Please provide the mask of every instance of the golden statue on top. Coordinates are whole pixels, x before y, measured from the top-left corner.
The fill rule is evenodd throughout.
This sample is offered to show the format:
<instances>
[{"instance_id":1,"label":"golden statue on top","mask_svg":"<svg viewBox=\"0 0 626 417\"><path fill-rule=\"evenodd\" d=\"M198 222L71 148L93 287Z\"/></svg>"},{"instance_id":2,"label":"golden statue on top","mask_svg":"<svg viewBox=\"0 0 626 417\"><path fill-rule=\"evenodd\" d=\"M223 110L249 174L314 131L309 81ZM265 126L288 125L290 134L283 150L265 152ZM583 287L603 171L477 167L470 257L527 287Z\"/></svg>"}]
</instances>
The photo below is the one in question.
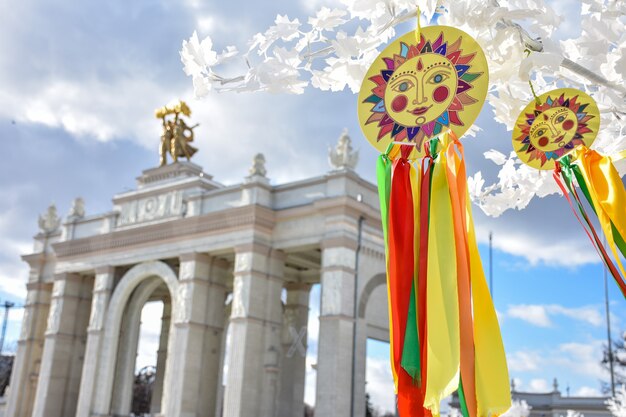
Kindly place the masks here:
<instances>
[{"instance_id":1,"label":"golden statue on top","mask_svg":"<svg viewBox=\"0 0 626 417\"><path fill-rule=\"evenodd\" d=\"M167 161L167 152L172 156L172 162L177 162L179 157L185 157L189 160L198 150L189 144L194 138L194 134L193 129L200 124L189 127L180 116L181 114L190 118L191 110L184 101L180 100L177 102L172 103L160 108L155 111L155 116L162 119L163 129L163 134L161 135L160 154L160 166L166 165ZM174 119L165 119L170 115L174 115Z\"/></svg>"}]
</instances>

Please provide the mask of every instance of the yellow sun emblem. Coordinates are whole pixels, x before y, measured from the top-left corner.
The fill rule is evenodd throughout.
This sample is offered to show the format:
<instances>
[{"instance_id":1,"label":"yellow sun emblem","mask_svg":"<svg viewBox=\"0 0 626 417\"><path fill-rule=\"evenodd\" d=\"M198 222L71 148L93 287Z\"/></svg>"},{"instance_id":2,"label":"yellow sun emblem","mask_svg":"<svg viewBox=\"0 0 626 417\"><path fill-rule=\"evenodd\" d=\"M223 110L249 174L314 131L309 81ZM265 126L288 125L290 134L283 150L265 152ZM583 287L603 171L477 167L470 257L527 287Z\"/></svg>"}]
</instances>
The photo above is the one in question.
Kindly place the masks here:
<instances>
[{"instance_id":1,"label":"yellow sun emblem","mask_svg":"<svg viewBox=\"0 0 626 417\"><path fill-rule=\"evenodd\" d=\"M386 47L370 67L362 84L358 101L358 114L361 127L368 141L380 151L384 151L390 142L411 142L416 144L416 152L421 154L423 141L450 129L459 137L468 129L478 116L487 93L488 81L487 63L483 51L474 40L464 32L455 28L443 26L431 26L421 30L419 40L413 31L404 35Z\"/></svg>"},{"instance_id":2,"label":"yellow sun emblem","mask_svg":"<svg viewBox=\"0 0 626 417\"><path fill-rule=\"evenodd\" d=\"M600 123L599 110L594 100L584 92L568 88L564 88L550 91L538 97L539 103L533 99L519 115L514 128L512 138L513 146L519 158L528 165L541 170L550 170L555 168L557 160L574 149L578 145L590 146L597 135Z\"/></svg>"}]
</instances>

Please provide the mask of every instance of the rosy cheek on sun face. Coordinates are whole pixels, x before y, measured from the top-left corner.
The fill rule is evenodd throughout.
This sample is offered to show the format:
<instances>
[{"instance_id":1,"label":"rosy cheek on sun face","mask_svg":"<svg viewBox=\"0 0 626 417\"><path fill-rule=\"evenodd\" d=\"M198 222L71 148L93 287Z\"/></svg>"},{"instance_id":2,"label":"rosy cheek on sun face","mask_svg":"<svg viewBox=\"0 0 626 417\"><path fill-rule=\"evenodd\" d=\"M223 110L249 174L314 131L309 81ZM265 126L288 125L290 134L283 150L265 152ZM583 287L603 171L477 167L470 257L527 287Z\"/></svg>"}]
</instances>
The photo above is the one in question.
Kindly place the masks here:
<instances>
[{"instance_id":1,"label":"rosy cheek on sun face","mask_svg":"<svg viewBox=\"0 0 626 417\"><path fill-rule=\"evenodd\" d=\"M562 126L564 130L570 130L574 127L574 123L575 124L573 120L569 120L569 119L564 121Z\"/></svg>"},{"instance_id":2,"label":"rosy cheek on sun face","mask_svg":"<svg viewBox=\"0 0 626 417\"><path fill-rule=\"evenodd\" d=\"M448 87L444 86L440 86L436 88L435 89L433 93L433 100L438 103L441 103L445 101L449 96L449 91Z\"/></svg>"},{"instance_id":3,"label":"rosy cheek on sun face","mask_svg":"<svg viewBox=\"0 0 626 417\"><path fill-rule=\"evenodd\" d=\"M404 110L407 106L408 102L408 97L407 99L406 95L401 94L394 98L391 104L392 110L395 112L400 112Z\"/></svg>"}]
</instances>

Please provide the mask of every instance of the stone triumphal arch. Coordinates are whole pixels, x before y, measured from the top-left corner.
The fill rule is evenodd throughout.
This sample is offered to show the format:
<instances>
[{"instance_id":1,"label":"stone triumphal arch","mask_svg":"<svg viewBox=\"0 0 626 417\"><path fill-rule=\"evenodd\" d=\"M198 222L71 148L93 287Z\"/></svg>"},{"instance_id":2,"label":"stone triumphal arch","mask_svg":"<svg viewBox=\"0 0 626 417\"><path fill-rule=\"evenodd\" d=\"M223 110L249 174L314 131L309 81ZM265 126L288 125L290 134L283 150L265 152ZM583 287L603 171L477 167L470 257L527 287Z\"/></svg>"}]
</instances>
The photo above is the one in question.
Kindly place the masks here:
<instances>
[{"instance_id":1,"label":"stone triumphal arch","mask_svg":"<svg viewBox=\"0 0 626 417\"><path fill-rule=\"evenodd\" d=\"M114 196L111 212L86 216L82 201L78 198L68 216L60 220L53 207L40 220L41 232L35 237L33 253L22 256L29 265L26 306L5 416L14 417L92 417L129 416L142 307L149 301L163 301L163 315L151 409L153 416L298 417L303 415L306 365L303 349L294 349L294 341L306 349L307 339L299 333L307 327L310 286L321 283L320 329L317 362L316 417L349 417L352 397L355 416L364 416L366 338L388 340L384 253L376 187L355 174L356 155L347 153L350 141L344 133L339 148L331 150L332 170L321 176L285 184L271 185L265 173L264 159L257 156L249 174L240 185L222 186L193 162L181 161L146 170L137 179L137 189ZM226 327L230 327L231 343L225 343ZM222 371L228 369L223 387Z\"/></svg>"}]
</instances>

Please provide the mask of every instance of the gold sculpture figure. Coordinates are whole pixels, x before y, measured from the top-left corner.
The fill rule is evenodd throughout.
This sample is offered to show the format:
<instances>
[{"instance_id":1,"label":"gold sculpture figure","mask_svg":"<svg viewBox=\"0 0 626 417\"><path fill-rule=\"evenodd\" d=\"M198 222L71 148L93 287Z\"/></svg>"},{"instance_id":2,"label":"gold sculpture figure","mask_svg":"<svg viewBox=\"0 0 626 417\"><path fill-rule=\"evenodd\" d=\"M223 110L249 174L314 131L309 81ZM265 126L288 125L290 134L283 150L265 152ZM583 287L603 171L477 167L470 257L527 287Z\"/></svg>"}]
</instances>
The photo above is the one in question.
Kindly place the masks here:
<instances>
[{"instance_id":1,"label":"gold sculpture figure","mask_svg":"<svg viewBox=\"0 0 626 417\"><path fill-rule=\"evenodd\" d=\"M172 158L172 162L177 162L179 157L185 157L189 160L197 152L197 148L190 145L194 138L194 134L193 130L198 124L190 127L186 123L180 116L181 114L190 118L191 111L187 104L180 99L179 101L157 109L155 112L155 116L162 119L163 129L163 134L161 135L160 154L160 166L164 166L167 162L167 154L169 153ZM175 118L168 120L166 117L173 114Z\"/></svg>"}]
</instances>

